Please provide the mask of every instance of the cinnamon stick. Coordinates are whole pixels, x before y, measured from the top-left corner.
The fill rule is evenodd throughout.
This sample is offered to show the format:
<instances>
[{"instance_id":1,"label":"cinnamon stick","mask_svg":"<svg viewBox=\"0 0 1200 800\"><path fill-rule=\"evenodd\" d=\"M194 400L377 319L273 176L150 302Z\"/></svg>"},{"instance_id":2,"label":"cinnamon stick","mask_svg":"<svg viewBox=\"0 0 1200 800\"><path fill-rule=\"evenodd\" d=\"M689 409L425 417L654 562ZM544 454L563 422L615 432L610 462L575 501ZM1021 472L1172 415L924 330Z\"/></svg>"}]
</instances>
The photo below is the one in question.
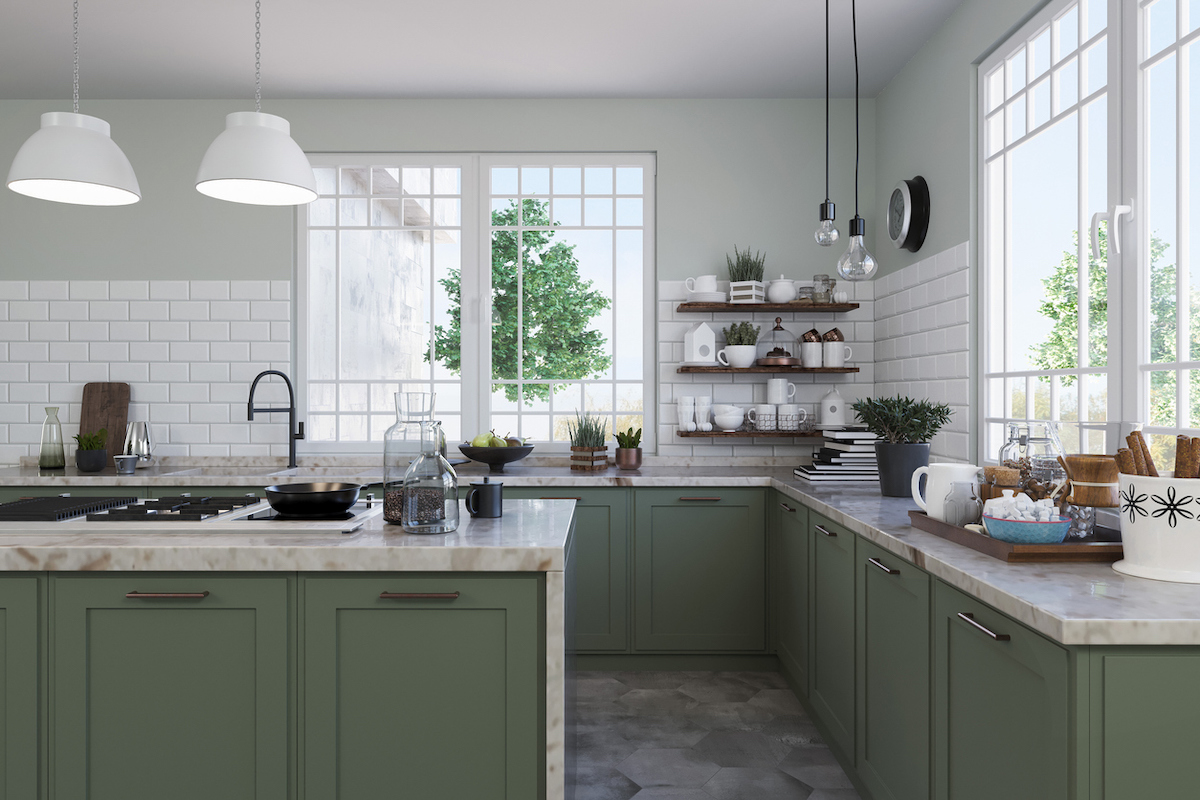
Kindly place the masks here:
<instances>
[{"instance_id":1,"label":"cinnamon stick","mask_svg":"<svg viewBox=\"0 0 1200 800\"><path fill-rule=\"evenodd\" d=\"M1144 454L1139 443L1137 436L1131 434L1125 438L1134 459L1135 469L1132 474L1143 475L1148 475Z\"/></svg>"},{"instance_id":2,"label":"cinnamon stick","mask_svg":"<svg viewBox=\"0 0 1200 800\"><path fill-rule=\"evenodd\" d=\"M1117 451L1116 458L1119 472L1125 474L1138 474L1136 465L1132 450L1128 448L1121 448Z\"/></svg>"},{"instance_id":3,"label":"cinnamon stick","mask_svg":"<svg viewBox=\"0 0 1200 800\"><path fill-rule=\"evenodd\" d=\"M1141 431L1135 431L1134 434L1137 438L1140 448L1141 448L1146 465L1148 476L1157 477L1159 476L1157 469L1145 438Z\"/></svg>"},{"instance_id":4,"label":"cinnamon stick","mask_svg":"<svg viewBox=\"0 0 1200 800\"><path fill-rule=\"evenodd\" d=\"M1192 478L1197 476L1197 465L1193 460L1191 438L1185 435L1177 435L1175 466L1174 477L1179 478Z\"/></svg>"},{"instance_id":5,"label":"cinnamon stick","mask_svg":"<svg viewBox=\"0 0 1200 800\"><path fill-rule=\"evenodd\" d=\"M1191 477L1200 477L1200 437L1195 437L1190 440L1191 457L1192 462L1195 466Z\"/></svg>"}]
</instances>

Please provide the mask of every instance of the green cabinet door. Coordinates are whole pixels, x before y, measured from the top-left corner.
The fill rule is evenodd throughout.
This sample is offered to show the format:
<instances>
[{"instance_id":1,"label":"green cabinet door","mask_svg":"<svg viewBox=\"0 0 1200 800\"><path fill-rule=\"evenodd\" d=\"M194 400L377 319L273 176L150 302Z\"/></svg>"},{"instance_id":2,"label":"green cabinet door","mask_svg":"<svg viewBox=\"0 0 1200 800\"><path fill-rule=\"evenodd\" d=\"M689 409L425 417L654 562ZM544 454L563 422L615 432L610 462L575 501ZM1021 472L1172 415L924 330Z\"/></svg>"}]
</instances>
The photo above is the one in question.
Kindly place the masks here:
<instances>
[{"instance_id":1,"label":"green cabinet door","mask_svg":"<svg viewBox=\"0 0 1200 800\"><path fill-rule=\"evenodd\" d=\"M595 652L627 652L629 648L628 625L628 491L624 489L586 489L571 487L561 489L543 488L504 489L506 499L576 499L575 530L575 598L574 641L576 651Z\"/></svg>"},{"instance_id":2,"label":"green cabinet door","mask_svg":"<svg viewBox=\"0 0 1200 800\"><path fill-rule=\"evenodd\" d=\"M0 800L21 800L44 797L44 786L41 778L44 761L40 756L41 728L39 724L40 692L39 582L44 579L37 576L0 575L0 723Z\"/></svg>"},{"instance_id":3,"label":"green cabinet door","mask_svg":"<svg viewBox=\"0 0 1200 800\"><path fill-rule=\"evenodd\" d=\"M52 616L51 697L51 797L66 800L285 800L289 792L288 578L284 577L221 577L208 573L180 576L140 573L119 575L54 575L49 579Z\"/></svg>"},{"instance_id":4,"label":"green cabinet door","mask_svg":"<svg viewBox=\"0 0 1200 800\"><path fill-rule=\"evenodd\" d=\"M1069 714L1069 652L986 605L939 581L935 584L933 648L934 662L934 797L940 800L1065 800L1071 796Z\"/></svg>"},{"instance_id":5,"label":"green cabinet door","mask_svg":"<svg viewBox=\"0 0 1200 800\"><path fill-rule=\"evenodd\" d=\"M810 701L833 738L831 744L852 762L854 752L855 698L855 534L818 514L810 513L810 525L813 542L811 572L812 578L810 644L812 659L810 678Z\"/></svg>"},{"instance_id":6,"label":"green cabinet door","mask_svg":"<svg viewBox=\"0 0 1200 800\"><path fill-rule=\"evenodd\" d=\"M774 598L775 644L781 668L801 694L807 694L809 669L809 609L811 542L808 520L808 509L793 500L777 495L773 514L777 521L771 549L772 581Z\"/></svg>"},{"instance_id":7,"label":"green cabinet door","mask_svg":"<svg viewBox=\"0 0 1200 800\"><path fill-rule=\"evenodd\" d=\"M378 574L348 577L304 576L301 581L303 624L302 665L302 779L304 800L379 800L383 798L467 798L471 800L525 800L544 796L544 658L539 625L543 577L531 575L482 576L475 574L412 575Z\"/></svg>"},{"instance_id":8,"label":"green cabinet door","mask_svg":"<svg viewBox=\"0 0 1200 800\"><path fill-rule=\"evenodd\" d=\"M857 718L857 772L875 800L928 800L931 762L929 617L931 608L931 581L927 572L859 537L856 556L858 601L857 606L858 671Z\"/></svg>"},{"instance_id":9,"label":"green cabinet door","mask_svg":"<svg viewBox=\"0 0 1200 800\"><path fill-rule=\"evenodd\" d=\"M648 489L634 491L635 546L634 555L635 650L641 651L725 651L764 652L766 645L766 532L763 490L714 488Z\"/></svg>"}]
</instances>

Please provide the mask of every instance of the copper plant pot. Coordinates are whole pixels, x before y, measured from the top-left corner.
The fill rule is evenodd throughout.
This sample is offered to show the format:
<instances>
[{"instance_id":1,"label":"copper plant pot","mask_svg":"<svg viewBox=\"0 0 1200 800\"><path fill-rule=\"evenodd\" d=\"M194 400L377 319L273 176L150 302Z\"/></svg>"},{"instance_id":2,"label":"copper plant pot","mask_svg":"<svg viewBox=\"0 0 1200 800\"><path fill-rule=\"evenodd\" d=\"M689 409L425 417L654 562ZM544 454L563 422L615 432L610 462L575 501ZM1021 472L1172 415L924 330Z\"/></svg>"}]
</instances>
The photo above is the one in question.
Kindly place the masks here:
<instances>
[{"instance_id":1,"label":"copper plant pot","mask_svg":"<svg viewBox=\"0 0 1200 800\"><path fill-rule=\"evenodd\" d=\"M642 464L642 448L622 448L618 447L615 451L615 463L618 469L627 470L639 470Z\"/></svg>"}]
</instances>

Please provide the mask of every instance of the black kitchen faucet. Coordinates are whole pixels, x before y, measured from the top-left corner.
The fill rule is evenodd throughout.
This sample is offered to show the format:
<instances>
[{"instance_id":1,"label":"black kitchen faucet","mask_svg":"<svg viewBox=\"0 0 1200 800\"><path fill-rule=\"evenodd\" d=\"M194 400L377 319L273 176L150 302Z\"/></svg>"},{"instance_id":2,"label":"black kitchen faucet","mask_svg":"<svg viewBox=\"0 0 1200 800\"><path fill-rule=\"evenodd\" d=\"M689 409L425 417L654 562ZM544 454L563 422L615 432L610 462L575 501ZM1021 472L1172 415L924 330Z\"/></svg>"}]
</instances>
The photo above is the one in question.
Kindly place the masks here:
<instances>
[{"instance_id":1,"label":"black kitchen faucet","mask_svg":"<svg viewBox=\"0 0 1200 800\"><path fill-rule=\"evenodd\" d=\"M303 422L296 423L296 403L292 384L287 375L279 370L268 370L260 373L251 384L248 402L248 420L253 421L255 413L278 413L287 412L289 416L289 461L288 468L293 469L297 467L296 460L296 440L305 438ZM289 395L289 407L283 408L255 408L253 403L255 390L260 380L268 375L278 375L285 381Z\"/></svg>"}]
</instances>

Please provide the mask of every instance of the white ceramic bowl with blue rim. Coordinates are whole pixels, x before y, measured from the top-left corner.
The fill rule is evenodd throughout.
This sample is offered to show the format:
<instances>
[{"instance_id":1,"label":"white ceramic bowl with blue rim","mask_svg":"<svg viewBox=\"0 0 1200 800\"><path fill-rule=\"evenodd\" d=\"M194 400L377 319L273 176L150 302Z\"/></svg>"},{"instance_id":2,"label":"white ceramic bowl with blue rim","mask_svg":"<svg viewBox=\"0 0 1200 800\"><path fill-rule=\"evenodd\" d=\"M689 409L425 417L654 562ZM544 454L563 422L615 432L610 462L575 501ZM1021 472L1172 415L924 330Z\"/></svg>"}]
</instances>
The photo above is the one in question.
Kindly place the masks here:
<instances>
[{"instance_id":1,"label":"white ceramic bowl with blue rim","mask_svg":"<svg viewBox=\"0 0 1200 800\"><path fill-rule=\"evenodd\" d=\"M1114 570L1128 575L1159 580L1200 584L1200 479L1157 477L1121 474L1119 478L1119 509L1124 558L1113 565Z\"/></svg>"}]
</instances>

